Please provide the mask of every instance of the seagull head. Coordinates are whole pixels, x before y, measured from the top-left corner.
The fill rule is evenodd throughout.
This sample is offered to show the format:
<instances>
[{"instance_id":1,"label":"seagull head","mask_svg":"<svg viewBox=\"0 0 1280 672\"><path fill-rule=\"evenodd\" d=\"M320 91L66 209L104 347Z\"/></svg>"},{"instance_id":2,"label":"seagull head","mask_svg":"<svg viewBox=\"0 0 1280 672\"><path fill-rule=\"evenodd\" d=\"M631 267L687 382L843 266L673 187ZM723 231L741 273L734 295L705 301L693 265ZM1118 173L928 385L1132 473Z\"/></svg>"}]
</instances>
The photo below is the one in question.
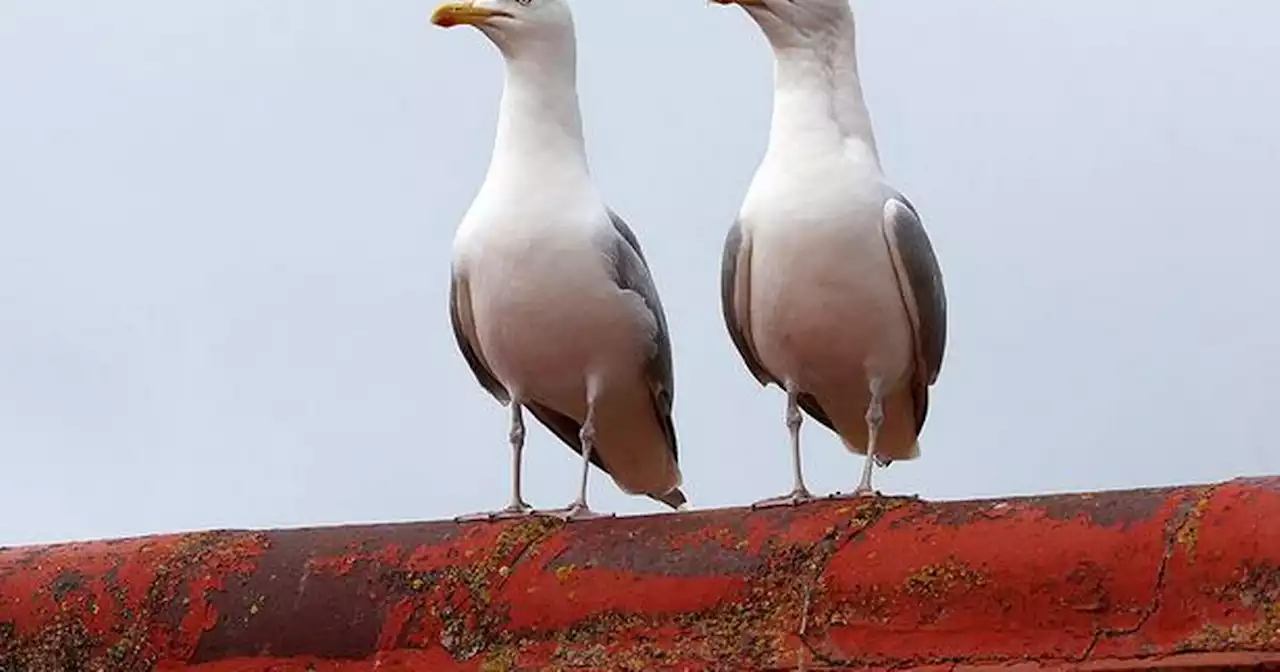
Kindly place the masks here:
<instances>
[{"instance_id":1,"label":"seagull head","mask_svg":"<svg viewBox=\"0 0 1280 672\"><path fill-rule=\"evenodd\" d=\"M792 48L814 46L828 40L834 35L843 35L853 31L853 16L848 0L711 0L717 4L741 6L762 31L775 48Z\"/></svg>"},{"instance_id":2,"label":"seagull head","mask_svg":"<svg viewBox=\"0 0 1280 672\"><path fill-rule=\"evenodd\" d=\"M574 27L572 15L566 0L466 0L442 4L432 13L432 24L446 28L464 25L476 27L496 44L505 55L512 56L523 52L552 50L574 42Z\"/></svg>"}]
</instances>

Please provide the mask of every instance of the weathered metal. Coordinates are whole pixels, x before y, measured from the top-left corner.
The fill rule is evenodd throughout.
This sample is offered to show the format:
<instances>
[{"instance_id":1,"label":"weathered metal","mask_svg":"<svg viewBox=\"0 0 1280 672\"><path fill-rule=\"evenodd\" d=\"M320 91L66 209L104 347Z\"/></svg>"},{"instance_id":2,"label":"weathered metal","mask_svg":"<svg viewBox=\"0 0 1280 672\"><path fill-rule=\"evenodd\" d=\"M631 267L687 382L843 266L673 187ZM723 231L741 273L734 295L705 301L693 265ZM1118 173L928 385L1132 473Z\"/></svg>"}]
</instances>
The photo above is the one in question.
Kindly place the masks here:
<instances>
[{"instance_id":1,"label":"weathered metal","mask_svg":"<svg viewBox=\"0 0 1280 672\"><path fill-rule=\"evenodd\" d=\"M227 531L0 550L0 672L123 670L282 671L585 669L682 670L905 668L947 670L992 667L1121 669L1280 664L1280 477L1190 487L945 503L896 498L856 501L823 501L796 508L718 510L565 523L542 518L496 523L441 522L261 532Z\"/></svg>"}]
</instances>

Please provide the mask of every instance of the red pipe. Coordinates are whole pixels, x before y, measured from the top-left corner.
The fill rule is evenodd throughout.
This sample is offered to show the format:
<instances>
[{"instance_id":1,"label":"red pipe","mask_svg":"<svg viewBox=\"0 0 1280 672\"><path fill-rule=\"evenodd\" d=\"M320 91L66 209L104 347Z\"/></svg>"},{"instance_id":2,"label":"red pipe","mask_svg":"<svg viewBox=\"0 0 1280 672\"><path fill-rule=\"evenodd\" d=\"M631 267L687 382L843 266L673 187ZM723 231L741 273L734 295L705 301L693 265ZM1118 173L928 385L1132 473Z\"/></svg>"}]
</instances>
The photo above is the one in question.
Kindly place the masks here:
<instances>
[{"instance_id":1,"label":"red pipe","mask_svg":"<svg viewBox=\"0 0 1280 672\"><path fill-rule=\"evenodd\" d=\"M570 523L538 518L504 523L430 523L255 532L226 531L0 550L0 672L119 671L188 669L223 672L574 669L682 670L908 668L945 670L1009 665L1121 669L1280 664L1280 476L1191 487L940 503L904 499L820 502L793 509L728 509Z\"/></svg>"}]
</instances>

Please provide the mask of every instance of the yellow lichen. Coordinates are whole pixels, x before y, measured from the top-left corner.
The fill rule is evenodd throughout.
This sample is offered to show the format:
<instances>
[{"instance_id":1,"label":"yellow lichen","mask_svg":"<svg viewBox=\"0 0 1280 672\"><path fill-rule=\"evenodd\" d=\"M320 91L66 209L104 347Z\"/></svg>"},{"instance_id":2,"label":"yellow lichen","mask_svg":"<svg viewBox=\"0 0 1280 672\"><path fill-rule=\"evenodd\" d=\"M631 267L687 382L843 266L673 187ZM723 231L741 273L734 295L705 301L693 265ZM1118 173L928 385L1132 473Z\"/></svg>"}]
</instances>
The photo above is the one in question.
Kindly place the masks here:
<instances>
[{"instance_id":1,"label":"yellow lichen","mask_svg":"<svg viewBox=\"0 0 1280 672\"><path fill-rule=\"evenodd\" d=\"M986 583L985 575L952 558L945 562L922 567L907 577L903 590L909 595L934 600L941 599L955 587L981 587Z\"/></svg>"},{"instance_id":2,"label":"yellow lichen","mask_svg":"<svg viewBox=\"0 0 1280 672\"><path fill-rule=\"evenodd\" d=\"M490 653L488 657L480 666L480 672L508 672L513 668L515 655L509 648L504 648L494 652Z\"/></svg>"},{"instance_id":3,"label":"yellow lichen","mask_svg":"<svg viewBox=\"0 0 1280 672\"><path fill-rule=\"evenodd\" d=\"M581 668L631 670L666 669L675 662L732 660L754 668L784 667L795 664L796 638L817 637L834 622L865 619L867 614L841 613L831 603L823 576L832 558L858 533L877 522L886 512L911 501L879 497L849 504L851 516L827 529L823 538L795 545L770 537L752 555L757 564L742 578L744 585L738 596L698 612L673 614L608 612L596 614L550 632L509 630L509 612L489 600L518 562L527 562L536 557L542 542L561 528L561 521L534 517L504 529L492 550L464 565L443 568L426 580L426 591L449 598L428 600L443 626L439 641L456 660L482 659L481 669L494 672L518 669L517 652L551 644L556 648L545 669ZM708 535L727 547L743 550L751 547L749 540L719 530ZM553 570L557 583L573 585L581 565L565 564ZM864 595L868 611L883 610L884 595ZM562 599L573 599L566 591Z\"/></svg>"},{"instance_id":4,"label":"yellow lichen","mask_svg":"<svg viewBox=\"0 0 1280 672\"><path fill-rule=\"evenodd\" d=\"M441 606L435 614L444 623L440 643L456 658L465 660L481 653L499 650L511 644L511 637L502 631L505 615L491 608L493 583L501 584L510 574L513 563L564 525L555 518L530 517L507 527L498 535L490 553L465 565L446 567L423 586L430 592L454 595L462 587L469 599L460 601L451 598L435 605Z\"/></svg>"},{"instance_id":5,"label":"yellow lichen","mask_svg":"<svg viewBox=\"0 0 1280 672\"><path fill-rule=\"evenodd\" d=\"M1207 623L1198 633L1187 639L1180 648L1184 650L1211 651L1266 650L1280 645L1280 605L1272 605L1259 621L1246 624L1237 624L1225 627Z\"/></svg>"},{"instance_id":6,"label":"yellow lichen","mask_svg":"<svg viewBox=\"0 0 1280 672\"><path fill-rule=\"evenodd\" d=\"M796 638L827 629L833 623L865 618L863 614L841 613L832 609L823 575L833 557L851 538L879 520L887 512L912 501L902 499L878 498L852 504L848 510L855 513L848 522L828 528L823 538L807 544L784 544L775 539L766 541L760 557L763 563L744 577L745 586L737 598L699 612L674 615L609 613L590 617L557 633L553 664L569 667L620 669L654 669L665 660L735 661L745 668L784 668L794 664ZM867 596L871 610L882 608L883 596ZM640 633L664 632L660 643ZM746 548L745 538L733 546Z\"/></svg>"},{"instance_id":7,"label":"yellow lichen","mask_svg":"<svg viewBox=\"0 0 1280 672\"><path fill-rule=\"evenodd\" d=\"M1258 618L1251 623L1235 624L1228 627L1208 623L1197 633L1185 641L1179 648L1186 650L1214 651L1233 650L1263 650L1280 647L1280 568L1269 564L1246 567L1240 580L1227 587L1218 594L1221 599L1238 602L1242 606L1255 612Z\"/></svg>"},{"instance_id":8,"label":"yellow lichen","mask_svg":"<svg viewBox=\"0 0 1280 672\"><path fill-rule=\"evenodd\" d=\"M1199 497L1194 505L1188 513L1184 523L1178 527L1175 539L1177 543L1185 548L1190 562L1195 562L1196 548L1201 517L1209 506L1211 493L1206 492Z\"/></svg>"}]
</instances>

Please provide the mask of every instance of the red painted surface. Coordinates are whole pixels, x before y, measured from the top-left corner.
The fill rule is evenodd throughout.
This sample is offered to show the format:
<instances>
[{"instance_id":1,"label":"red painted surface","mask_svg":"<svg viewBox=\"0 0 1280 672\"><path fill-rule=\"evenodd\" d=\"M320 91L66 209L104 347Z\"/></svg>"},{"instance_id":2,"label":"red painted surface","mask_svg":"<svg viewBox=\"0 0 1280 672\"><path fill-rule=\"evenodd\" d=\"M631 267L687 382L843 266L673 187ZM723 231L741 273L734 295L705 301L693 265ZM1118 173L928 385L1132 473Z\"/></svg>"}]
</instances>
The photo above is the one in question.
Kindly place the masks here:
<instances>
[{"instance_id":1,"label":"red painted surface","mask_svg":"<svg viewBox=\"0 0 1280 672\"><path fill-rule=\"evenodd\" d=\"M0 672L193 669L206 672L575 669L683 670L900 668L929 669L1161 669L1280 663L1280 477L1194 487L946 503L899 499L819 502L794 509L736 509L564 523L541 518L501 523L433 523L258 532L219 532L0 550Z\"/></svg>"}]
</instances>

